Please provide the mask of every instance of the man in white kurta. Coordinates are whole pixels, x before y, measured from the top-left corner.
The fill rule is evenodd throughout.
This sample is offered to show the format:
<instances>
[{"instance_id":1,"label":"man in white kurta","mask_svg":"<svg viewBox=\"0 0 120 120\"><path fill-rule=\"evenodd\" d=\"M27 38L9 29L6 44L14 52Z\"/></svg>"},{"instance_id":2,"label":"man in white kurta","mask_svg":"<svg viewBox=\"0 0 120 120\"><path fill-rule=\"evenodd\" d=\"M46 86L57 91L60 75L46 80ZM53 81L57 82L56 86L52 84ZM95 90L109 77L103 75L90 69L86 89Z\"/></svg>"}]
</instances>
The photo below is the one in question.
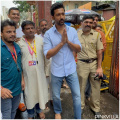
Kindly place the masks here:
<instances>
[{"instance_id":1,"label":"man in white kurta","mask_svg":"<svg viewBox=\"0 0 120 120\"><path fill-rule=\"evenodd\" d=\"M28 110L29 109L33 108L36 102L37 104L37 102L41 103L40 105L40 108L43 109L45 108L45 104L42 104L43 103L46 103L48 98L47 99L47 94L48 92L46 87L47 85L45 73L44 67L44 63L43 46L43 42L42 38L38 37L35 37L37 53L40 53L38 54L37 55L38 65L34 66L30 66L28 65L28 61L32 59L30 54L26 43L24 37L22 37L20 41L18 43L21 49L22 53L22 64L23 72L25 83L25 99ZM35 55L34 53L33 56L33 60L36 60ZM34 94L34 98L33 96L32 94Z\"/></svg>"},{"instance_id":2,"label":"man in white kurta","mask_svg":"<svg viewBox=\"0 0 120 120\"><path fill-rule=\"evenodd\" d=\"M32 56L28 48L29 44L28 45L26 37L28 34L28 36L33 34L34 36L34 30L30 30L30 33L27 30L28 28L33 29L35 29L31 27L34 26L33 22L30 21L28 22L24 21L24 23L27 22L25 23L29 25L27 25L23 26L26 27L23 31L25 35L21 39L18 43L21 49L22 57L22 63L23 73L25 84L25 91L24 89L25 95L25 101L27 108L27 110L32 110L35 106L35 105L39 103L40 110L41 109L45 109L45 105L48 101L48 91L46 78L45 74L44 63L43 46L43 39L40 37L33 37L33 41L31 43L32 46L35 42L36 50L36 56L34 52ZM29 61L36 61L36 65L29 65ZM35 116L31 115L27 118L31 118ZM29 111L28 114L29 116ZM26 32L25 30L26 28ZM43 118L45 118L44 116ZM32 49L31 50L32 52Z\"/></svg>"}]
</instances>

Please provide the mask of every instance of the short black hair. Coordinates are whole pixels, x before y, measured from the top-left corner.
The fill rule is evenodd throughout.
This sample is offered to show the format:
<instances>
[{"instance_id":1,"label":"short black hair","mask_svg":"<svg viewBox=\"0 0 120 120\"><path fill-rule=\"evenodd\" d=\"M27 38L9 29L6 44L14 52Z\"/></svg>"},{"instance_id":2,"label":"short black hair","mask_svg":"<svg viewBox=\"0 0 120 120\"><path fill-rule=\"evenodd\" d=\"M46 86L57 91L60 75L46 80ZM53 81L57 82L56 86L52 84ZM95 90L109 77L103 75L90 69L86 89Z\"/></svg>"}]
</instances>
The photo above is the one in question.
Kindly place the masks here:
<instances>
[{"instance_id":1,"label":"short black hair","mask_svg":"<svg viewBox=\"0 0 120 120\"><path fill-rule=\"evenodd\" d=\"M20 12L18 8L14 7L12 7L8 10L8 14L10 14L11 10L18 10Z\"/></svg>"},{"instance_id":2,"label":"short black hair","mask_svg":"<svg viewBox=\"0 0 120 120\"><path fill-rule=\"evenodd\" d=\"M46 21L48 25L48 21L45 19L41 19L39 22L39 27L40 25L40 24L42 21Z\"/></svg>"},{"instance_id":3,"label":"short black hair","mask_svg":"<svg viewBox=\"0 0 120 120\"><path fill-rule=\"evenodd\" d=\"M85 19L90 19L94 20L94 19L92 15L84 15L82 19L82 21L87 20Z\"/></svg>"},{"instance_id":4,"label":"short black hair","mask_svg":"<svg viewBox=\"0 0 120 120\"><path fill-rule=\"evenodd\" d=\"M9 26L14 26L16 30L16 23L14 21L7 19L3 21L1 21L1 32L3 32L4 27Z\"/></svg>"},{"instance_id":5,"label":"short black hair","mask_svg":"<svg viewBox=\"0 0 120 120\"><path fill-rule=\"evenodd\" d=\"M23 28L27 25L33 25L35 28L35 23L31 21L27 20L25 21L23 21L21 25L23 31L25 29Z\"/></svg>"},{"instance_id":6,"label":"short black hair","mask_svg":"<svg viewBox=\"0 0 120 120\"><path fill-rule=\"evenodd\" d=\"M98 24L96 27L98 27L102 28L102 26Z\"/></svg>"},{"instance_id":7,"label":"short black hair","mask_svg":"<svg viewBox=\"0 0 120 120\"><path fill-rule=\"evenodd\" d=\"M99 15L98 14L94 14L93 17L93 18L97 17L100 22L101 20L101 19Z\"/></svg>"},{"instance_id":8,"label":"short black hair","mask_svg":"<svg viewBox=\"0 0 120 120\"><path fill-rule=\"evenodd\" d=\"M55 3L51 6L50 12L51 10L51 15L54 16L54 10L61 8L63 8L65 12L65 9L62 3L57 2Z\"/></svg>"}]
</instances>

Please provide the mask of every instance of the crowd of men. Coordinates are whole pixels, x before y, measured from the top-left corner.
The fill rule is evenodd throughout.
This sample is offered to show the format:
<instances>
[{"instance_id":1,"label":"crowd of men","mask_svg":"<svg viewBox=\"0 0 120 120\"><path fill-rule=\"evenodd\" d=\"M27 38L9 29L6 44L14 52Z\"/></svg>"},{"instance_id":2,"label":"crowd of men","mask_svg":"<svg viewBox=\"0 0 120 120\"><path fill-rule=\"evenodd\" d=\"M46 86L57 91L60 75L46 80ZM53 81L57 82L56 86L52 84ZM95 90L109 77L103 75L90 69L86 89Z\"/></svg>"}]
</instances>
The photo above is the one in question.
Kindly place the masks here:
<instances>
[{"instance_id":1,"label":"crowd of men","mask_svg":"<svg viewBox=\"0 0 120 120\"><path fill-rule=\"evenodd\" d=\"M55 23L50 29L48 26L48 22L45 18L39 21L39 27L37 28L37 32L35 35L35 23L31 21L27 20L22 22L21 26L19 26L20 14L19 9L13 7L9 9L8 16L11 20L5 20L1 22L1 111L3 119L14 119L15 117L16 111L20 103L21 91L24 91L24 97L25 105L27 109L28 117L29 119L33 119L36 111L41 119L45 119L45 115L43 111L46 107L46 104L50 99L53 104L53 108L55 113L55 119L61 119L62 108L61 104L60 95L61 86L63 82L63 79L65 79L71 90L73 102L74 119L80 119L84 109L85 105L85 92L89 92L90 107L94 114L100 116L100 80L96 80L94 79L96 76L103 77L103 73L101 65L102 61L102 55L106 47L106 43L104 34L101 30L96 30L97 24L99 17L97 16L86 15L84 16L81 24L81 28L78 32L72 27L65 25L65 9L62 3L57 2L51 6L50 12L53 19ZM76 65L75 59L76 53L78 61ZM88 90L86 90L86 86L90 86Z\"/></svg>"}]
</instances>

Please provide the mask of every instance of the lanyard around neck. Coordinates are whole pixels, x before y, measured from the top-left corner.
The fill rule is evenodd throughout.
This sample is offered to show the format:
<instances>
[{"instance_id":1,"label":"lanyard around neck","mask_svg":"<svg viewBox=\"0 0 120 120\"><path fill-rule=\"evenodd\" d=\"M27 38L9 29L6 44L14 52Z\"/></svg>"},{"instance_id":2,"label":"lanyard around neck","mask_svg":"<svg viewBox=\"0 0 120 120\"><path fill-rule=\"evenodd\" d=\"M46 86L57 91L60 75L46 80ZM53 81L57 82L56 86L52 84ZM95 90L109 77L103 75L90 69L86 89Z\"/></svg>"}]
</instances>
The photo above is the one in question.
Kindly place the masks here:
<instances>
[{"instance_id":1,"label":"lanyard around neck","mask_svg":"<svg viewBox=\"0 0 120 120\"><path fill-rule=\"evenodd\" d=\"M36 48L36 44L34 39L34 45L32 46L30 42L29 43L25 37L25 40L28 46L28 49L31 55L33 56L33 53L35 53L35 57L37 58ZM31 48L31 49L30 50L30 48Z\"/></svg>"},{"instance_id":2,"label":"lanyard around neck","mask_svg":"<svg viewBox=\"0 0 120 120\"><path fill-rule=\"evenodd\" d=\"M10 50L13 60L15 61L17 68L18 72L20 72L20 70L17 63L17 56L16 51L14 46L13 45L13 50L15 54L15 57L14 55Z\"/></svg>"},{"instance_id":3,"label":"lanyard around neck","mask_svg":"<svg viewBox=\"0 0 120 120\"><path fill-rule=\"evenodd\" d=\"M11 52L7 45L3 42L5 45L7 49L11 54L13 59L17 65L17 56L16 51L14 46L13 44L13 48L14 54ZM15 53L15 57L14 55Z\"/></svg>"},{"instance_id":4,"label":"lanyard around neck","mask_svg":"<svg viewBox=\"0 0 120 120\"><path fill-rule=\"evenodd\" d=\"M8 51L11 53L12 57L16 64L18 72L20 72L20 70L17 63L17 55L14 45L13 48L14 54L13 54L5 43L4 43ZM14 55L15 53L15 57Z\"/></svg>"},{"instance_id":5,"label":"lanyard around neck","mask_svg":"<svg viewBox=\"0 0 120 120\"><path fill-rule=\"evenodd\" d=\"M14 45L13 48L14 54L10 51L11 54L13 59L17 65L17 56L16 51ZM14 55L15 53L15 57Z\"/></svg>"}]
</instances>

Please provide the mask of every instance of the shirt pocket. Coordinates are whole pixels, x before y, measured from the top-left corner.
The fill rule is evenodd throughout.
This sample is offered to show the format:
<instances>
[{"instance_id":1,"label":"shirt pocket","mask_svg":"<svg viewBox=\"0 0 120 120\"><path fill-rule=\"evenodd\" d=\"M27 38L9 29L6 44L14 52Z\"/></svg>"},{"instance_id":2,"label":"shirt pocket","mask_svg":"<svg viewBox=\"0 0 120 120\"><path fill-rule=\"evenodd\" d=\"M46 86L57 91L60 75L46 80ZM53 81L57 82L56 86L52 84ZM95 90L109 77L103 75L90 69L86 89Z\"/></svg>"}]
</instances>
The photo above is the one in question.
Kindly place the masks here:
<instances>
[{"instance_id":1,"label":"shirt pocket","mask_svg":"<svg viewBox=\"0 0 120 120\"><path fill-rule=\"evenodd\" d=\"M3 59L2 57L1 65L3 65L5 67L10 67L10 66L12 63L12 58L10 57L4 57Z\"/></svg>"},{"instance_id":2,"label":"shirt pocket","mask_svg":"<svg viewBox=\"0 0 120 120\"><path fill-rule=\"evenodd\" d=\"M86 44L82 41L79 42L83 45Z\"/></svg>"},{"instance_id":3,"label":"shirt pocket","mask_svg":"<svg viewBox=\"0 0 120 120\"><path fill-rule=\"evenodd\" d=\"M90 49L92 49L96 51L96 48L97 44L95 40L94 41L90 41L88 42Z\"/></svg>"},{"instance_id":4,"label":"shirt pocket","mask_svg":"<svg viewBox=\"0 0 120 120\"><path fill-rule=\"evenodd\" d=\"M85 43L82 41L80 41L82 48L83 51L85 48Z\"/></svg>"}]
</instances>

